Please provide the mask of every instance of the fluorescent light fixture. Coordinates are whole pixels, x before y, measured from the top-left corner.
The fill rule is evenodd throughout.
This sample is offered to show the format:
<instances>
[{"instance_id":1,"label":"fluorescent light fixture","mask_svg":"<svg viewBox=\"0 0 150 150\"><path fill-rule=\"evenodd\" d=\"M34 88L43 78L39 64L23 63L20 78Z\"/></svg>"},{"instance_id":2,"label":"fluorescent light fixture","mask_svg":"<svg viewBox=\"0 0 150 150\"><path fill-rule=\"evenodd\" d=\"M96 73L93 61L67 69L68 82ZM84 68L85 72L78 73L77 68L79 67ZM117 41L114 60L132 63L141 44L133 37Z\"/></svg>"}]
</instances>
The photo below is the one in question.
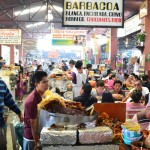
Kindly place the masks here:
<instances>
[{"instance_id":1,"label":"fluorescent light fixture","mask_svg":"<svg viewBox=\"0 0 150 150\"><path fill-rule=\"evenodd\" d=\"M29 9L25 9L23 11L16 11L16 12L14 12L14 14L15 16L18 16L18 15L25 15L25 14L29 14L29 11L30 13L34 13L37 12L40 9L40 11L43 11L46 10L48 8L45 5L44 6L42 6L42 9L41 6L35 7ZM41 9L40 8L41 8Z\"/></svg>"},{"instance_id":2,"label":"fluorescent light fixture","mask_svg":"<svg viewBox=\"0 0 150 150\"><path fill-rule=\"evenodd\" d=\"M37 22L39 23L30 24L26 25L26 29L27 28L35 27L36 26L45 24L45 22Z\"/></svg>"},{"instance_id":3,"label":"fluorescent light fixture","mask_svg":"<svg viewBox=\"0 0 150 150\"><path fill-rule=\"evenodd\" d=\"M29 9L25 9L22 11L18 11L14 12L15 17L16 16L21 15L25 15L30 13L28 12L33 13L34 13L38 11L38 10L43 11L47 9L47 6L43 5L41 9L41 6L34 7ZM62 7L54 5L53 4L53 8L58 11L61 12L63 11Z\"/></svg>"}]
</instances>

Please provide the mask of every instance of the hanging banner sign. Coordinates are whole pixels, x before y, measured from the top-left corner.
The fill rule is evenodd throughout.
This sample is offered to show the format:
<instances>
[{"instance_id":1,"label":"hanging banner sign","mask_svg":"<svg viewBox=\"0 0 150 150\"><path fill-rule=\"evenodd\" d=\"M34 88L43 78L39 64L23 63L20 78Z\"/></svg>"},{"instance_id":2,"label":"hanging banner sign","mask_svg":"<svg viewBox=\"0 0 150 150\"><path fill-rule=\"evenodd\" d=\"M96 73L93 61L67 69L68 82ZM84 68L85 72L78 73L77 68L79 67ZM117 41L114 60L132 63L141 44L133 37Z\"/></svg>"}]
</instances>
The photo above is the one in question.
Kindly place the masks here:
<instances>
[{"instance_id":1,"label":"hanging banner sign","mask_svg":"<svg viewBox=\"0 0 150 150\"><path fill-rule=\"evenodd\" d=\"M54 30L51 32L52 38L52 45L84 45L86 42L86 34L87 30Z\"/></svg>"},{"instance_id":2,"label":"hanging banner sign","mask_svg":"<svg viewBox=\"0 0 150 150\"><path fill-rule=\"evenodd\" d=\"M63 11L63 26L71 26L80 27L84 26L101 27L106 27L104 28L111 27L118 27L122 28L124 23L124 0L113 0L115 1L109 0L77 0L79 1L73 0L64 0Z\"/></svg>"},{"instance_id":3,"label":"hanging banner sign","mask_svg":"<svg viewBox=\"0 0 150 150\"><path fill-rule=\"evenodd\" d=\"M0 44L5 45L21 45L21 44L22 40L21 42L22 34L22 33L20 29L0 29Z\"/></svg>"},{"instance_id":4,"label":"hanging banner sign","mask_svg":"<svg viewBox=\"0 0 150 150\"><path fill-rule=\"evenodd\" d=\"M87 30L52 30L51 32L53 40L54 39L72 39L76 36L82 35L86 35Z\"/></svg>"},{"instance_id":5,"label":"hanging banner sign","mask_svg":"<svg viewBox=\"0 0 150 150\"><path fill-rule=\"evenodd\" d=\"M57 52L49 51L48 54L48 58L59 58L59 53Z\"/></svg>"},{"instance_id":6,"label":"hanging banner sign","mask_svg":"<svg viewBox=\"0 0 150 150\"><path fill-rule=\"evenodd\" d=\"M37 50L37 40L35 39L23 39L23 49L28 51L33 50Z\"/></svg>"}]
</instances>

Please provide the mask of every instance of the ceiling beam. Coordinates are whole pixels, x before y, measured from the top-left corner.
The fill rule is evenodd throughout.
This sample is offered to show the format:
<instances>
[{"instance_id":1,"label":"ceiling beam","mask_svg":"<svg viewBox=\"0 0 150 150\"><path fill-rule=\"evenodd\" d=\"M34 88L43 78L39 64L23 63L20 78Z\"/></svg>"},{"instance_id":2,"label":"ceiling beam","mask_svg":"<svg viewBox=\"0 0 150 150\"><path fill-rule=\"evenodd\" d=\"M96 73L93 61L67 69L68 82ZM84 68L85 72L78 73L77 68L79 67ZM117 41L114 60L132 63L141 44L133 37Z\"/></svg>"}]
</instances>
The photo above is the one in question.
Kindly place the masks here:
<instances>
[{"instance_id":1,"label":"ceiling beam","mask_svg":"<svg viewBox=\"0 0 150 150\"><path fill-rule=\"evenodd\" d=\"M52 23L62 23L62 21L58 21L52 20L50 22L44 21L37 20L39 21L31 20L13 20L13 18L10 20L4 19L0 19L1 22L8 22L15 21L19 23L20 22L27 22L28 23L29 22L34 23L39 22Z\"/></svg>"},{"instance_id":2,"label":"ceiling beam","mask_svg":"<svg viewBox=\"0 0 150 150\"><path fill-rule=\"evenodd\" d=\"M9 5L2 5L0 2L0 6L4 7L9 6L11 7L3 8L3 10L11 9L23 6L27 6L35 3L42 2L44 1L42 0L36 0L38 1L23 3L25 4L18 5L14 4L16 5L13 4ZM53 1L53 3L57 3L62 5L62 2L58 2L54 0Z\"/></svg>"},{"instance_id":3,"label":"ceiling beam","mask_svg":"<svg viewBox=\"0 0 150 150\"><path fill-rule=\"evenodd\" d=\"M19 22L13 21L15 23L24 31L28 33L27 34L31 37L33 36L27 32L23 26L18 23ZM0 5L0 9L5 13L6 13L7 16L11 19L13 19L13 17L8 13L4 10L3 9Z\"/></svg>"}]
</instances>

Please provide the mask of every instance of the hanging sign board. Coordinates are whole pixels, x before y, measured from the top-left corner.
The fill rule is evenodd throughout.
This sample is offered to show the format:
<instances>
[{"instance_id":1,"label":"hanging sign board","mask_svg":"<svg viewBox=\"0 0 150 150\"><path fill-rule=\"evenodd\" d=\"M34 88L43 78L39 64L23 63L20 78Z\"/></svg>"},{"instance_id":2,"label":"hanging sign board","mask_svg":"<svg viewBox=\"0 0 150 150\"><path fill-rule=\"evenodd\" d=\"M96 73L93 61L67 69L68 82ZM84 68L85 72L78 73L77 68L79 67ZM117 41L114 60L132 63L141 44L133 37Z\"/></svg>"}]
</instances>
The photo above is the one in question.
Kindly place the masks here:
<instances>
[{"instance_id":1,"label":"hanging sign board","mask_svg":"<svg viewBox=\"0 0 150 150\"><path fill-rule=\"evenodd\" d=\"M23 39L23 49L28 51L33 50L37 50L37 40L35 39Z\"/></svg>"},{"instance_id":2,"label":"hanging sign board","mask_svg":"<svg viewBox=\"0 0 150 150\"><path fill-rule=\"evenodd\" d=\"M53 40L54 39L72 39L76 36L82 35L86 35L87 30L52 30L51 32Z\"/></svg>"},{"instance_id":3,"label":"hanging sign board","mask_svg":"<svg viewBox=\"0 0 150 150\"><path fill-rule=\"evenodd\" d=\"M59 53L57 52L49 51L48 54L48 58L59 58Z\"/></svg>"},{"instance_id":4,"label":"hanging sign board","mask_svg":"<svg viewBox=\"0 0 150 150\"><path fill-rule=\"evenodd\" d=\"M148 15L148 0L146 0L141 4L139 12L139 17L140 19Z\"/></svg>"},{"instance_id":5,"label":"hanging sign board","mask_svg":"<svg viewBox=\"0 0 150 150\"><path fill-rule=\"evenodd\" d=\"M51 32L52 36L52 45L58 45L56 46L63 45L82 45L86 43L86 34L87 30L54 30Z\"/></svg>"},{"instance_id":6,"label":"hanging sign board","mask_svg":"<svg viewBox=\"0 0 150 150\"><path fill-rule=\"evenodd\" d=\"M64 0L63 7L63 26L87 27L106 27L104 28L111 27L123 27L124 17L124 0L114 0L116 1L108 0L77 0Z\"/></svg>"},{"instance_id":7,"label":"hanging sign board","mask_svg":"<svg viewBox=\"0 0 150 150\"><path fill-rule=\"evenodd\" d=\"M22 40L21 42L22 34L20 29L0 29L0 44L3 45L21 45L21 44Z\"/></svg>"}]
</instances>

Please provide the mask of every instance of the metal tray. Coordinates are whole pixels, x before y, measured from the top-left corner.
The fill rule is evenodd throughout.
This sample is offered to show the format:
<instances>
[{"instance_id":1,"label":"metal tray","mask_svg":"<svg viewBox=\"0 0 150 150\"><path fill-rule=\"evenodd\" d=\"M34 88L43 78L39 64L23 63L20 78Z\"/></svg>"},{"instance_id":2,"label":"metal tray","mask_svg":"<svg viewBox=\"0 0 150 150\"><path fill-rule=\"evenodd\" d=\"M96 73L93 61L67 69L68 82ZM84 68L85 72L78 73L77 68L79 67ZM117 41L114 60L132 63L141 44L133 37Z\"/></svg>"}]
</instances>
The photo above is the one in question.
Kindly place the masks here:
<instances>
[{"instance_id":1,"label":"metal tray","mask_svg":"<svg viewBox=\"0 0 150 150\"><path fill-rule=\"evenodd\" d=\"M81 123L91 122L95 120L96 120L96 119L98 115L98 113L96 112L94 112L94 115L90 116L69 115L65 114L55 113L51 113L45 110L39 110L37 119L38 121L38 132L40 132L41 131L43 127L49 127L53 124L60 126L75 125L77 125Z\"/></svg>"}]
</instances>

